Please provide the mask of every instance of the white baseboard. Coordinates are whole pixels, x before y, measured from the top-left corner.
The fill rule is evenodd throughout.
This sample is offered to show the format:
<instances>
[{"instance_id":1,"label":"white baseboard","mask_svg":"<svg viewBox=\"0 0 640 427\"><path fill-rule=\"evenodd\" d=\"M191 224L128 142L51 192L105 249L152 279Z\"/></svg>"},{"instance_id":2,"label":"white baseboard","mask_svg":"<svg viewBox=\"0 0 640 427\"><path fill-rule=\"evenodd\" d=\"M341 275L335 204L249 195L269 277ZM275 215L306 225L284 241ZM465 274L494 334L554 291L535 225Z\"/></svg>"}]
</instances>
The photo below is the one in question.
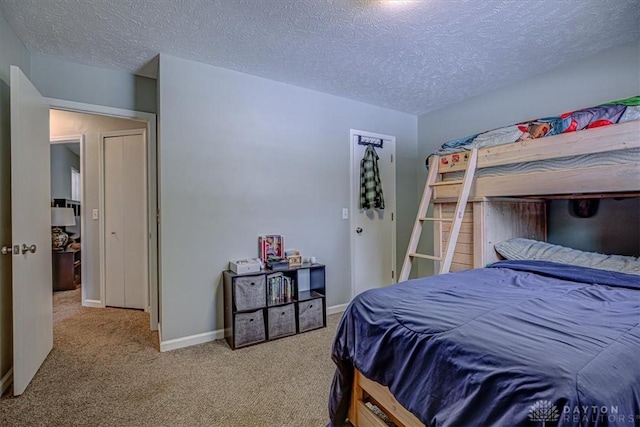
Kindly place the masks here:
<instances>
[{"instance_id":1,"label":"white baseboard","mask_svg":"<svg viewBox=\"0 0 640 427\"><path fill-rule=\"evenodd\" d=\"M162 340L162 335L161 324L158 324L158 330L160 345L160 351L163 352L169 351L213 341L224 338L224 330L222 329L184 337L165 341ZM343 312L349 304L345 304L335 305L327 308L327 315L330 315Z\"/></svg>"},{"instance_id":2,"label":"white baseboard","mask_svg":"<svg viewBox=\"0 0 640 427\"><path fill-rule=\"evenodd\" d=\"M13 379L13 368L10 368L8 372L5 375L0 381L0 391L1 389L0 395L3 395L8 388L11 384Z\"/></svg>"},{"instance_id":3,"label":"white baseboard","mask_svg":"<svg viewBox=\"0 0 640 427\"><path fill-rule=\"evenodd\" d=\"M348 305L348 303L344 303L346 304L341 304L332 306L327 308L327 315L330 315L344 312L344 311Z\"/></svg>"},{"instance_id":4,"label":"white baseboard","mask_svg":"<svg viewBox=\"0 0 640 427\"><path fill-rule=\"evenodd\" d=\"M159 324L160 351L162 352L169 351L213 341L224 338L224 331L223 329L180 338L164 341L162 341L161 329Z\"/></svg>"},{"instance_id":5,"label":"white baseboard","mask_svg":"<svg viewBox=\"0 0 640 427\"><path fill-rule=\"evenodd\" d=\"M102 304L100 300L93 300L85 299L82 304L84 307L103 308Z\"/></svg>"}]
</instances>

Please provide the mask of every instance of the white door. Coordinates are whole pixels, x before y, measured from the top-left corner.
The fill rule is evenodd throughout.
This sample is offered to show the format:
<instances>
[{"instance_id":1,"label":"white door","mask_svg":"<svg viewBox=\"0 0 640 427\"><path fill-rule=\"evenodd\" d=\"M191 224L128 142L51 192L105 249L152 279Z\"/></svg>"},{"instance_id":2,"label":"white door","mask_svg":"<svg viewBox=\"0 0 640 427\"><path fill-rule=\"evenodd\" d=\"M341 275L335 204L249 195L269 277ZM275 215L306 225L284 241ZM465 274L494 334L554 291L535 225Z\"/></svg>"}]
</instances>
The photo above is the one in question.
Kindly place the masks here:
<instances>
[{"instance_id":1,"label":"white door","mask_svg":"<svg viewBox=\"0 0 640 427\"><path fill-rule=\"evenodd\" d=\"M104 199L105 245L105 283L106 305L116 307L142 309L146 308L148 282L147 275L147 223L146 147L144 134L104 137Z\"/></svg>"},{"instance_id":2,"label":"white door","mask_svg":"<svg viewBox=\"0 0 640 427\"><path fill-rule=\"evenodd\" d=\"M395 210L396 206L395 187L395 137L356 130L351 130L350 134L351 156L351 219L350 224L352 256L351 270L353 295L358 294L365 290L384 286L395 283L396 250ZM378 156L378 166L383 190L385 209L364 210L359 208L360 186L360 164L367 146L359 144L359 136L383 139L383 146L375 149Z\"/></svg>"},{"instance_id":3,"label":"white door","mask_svg":"<svg viewBox=\"0 0 640 427\"><path fill-rule=\"evenodd\" d=\"M10 85L11 109L11 154L12 234L13 254L12 258L13 326L13 371L14 395L22 394L53 347L51 223L49 121L49 105L18 67L11 66Z\"/></svg>"}]
</instances>

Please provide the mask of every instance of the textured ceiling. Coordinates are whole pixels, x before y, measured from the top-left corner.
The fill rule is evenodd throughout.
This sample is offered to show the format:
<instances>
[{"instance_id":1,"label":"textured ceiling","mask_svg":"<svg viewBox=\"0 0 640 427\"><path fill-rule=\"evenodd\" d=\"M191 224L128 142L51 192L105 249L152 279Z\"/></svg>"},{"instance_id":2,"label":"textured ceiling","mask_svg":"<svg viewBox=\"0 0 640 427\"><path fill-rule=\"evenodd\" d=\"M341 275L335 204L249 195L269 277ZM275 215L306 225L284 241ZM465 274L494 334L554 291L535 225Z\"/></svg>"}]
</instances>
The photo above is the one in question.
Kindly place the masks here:
<instances>
[{"instance_id":1,"label":"textured ceiling","mask_svg":"<svg viewBox=\"0 0 640 427\"><path fill-rule=\"evenodd\" d=\"M166 53L406 112L420 114L540 73L565 63L595 54L608 48L640 39L640 0L438 0L403 1L338 0L0 0L0 7L6 19L32 54L52 55L76 62L137 72L158 53Z\"/></svg>"}]
</instances>

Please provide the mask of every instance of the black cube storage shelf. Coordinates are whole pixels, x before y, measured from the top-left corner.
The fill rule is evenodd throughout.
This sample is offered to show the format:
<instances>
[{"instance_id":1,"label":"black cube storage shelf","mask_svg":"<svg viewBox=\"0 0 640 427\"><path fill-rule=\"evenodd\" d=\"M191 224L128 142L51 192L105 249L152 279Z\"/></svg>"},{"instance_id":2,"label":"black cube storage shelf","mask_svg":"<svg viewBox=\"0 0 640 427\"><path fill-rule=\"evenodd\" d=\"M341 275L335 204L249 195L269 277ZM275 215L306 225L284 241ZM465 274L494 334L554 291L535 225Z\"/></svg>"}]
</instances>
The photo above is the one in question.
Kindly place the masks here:
<instances>
[{"instance_id":1,"label":"black cube storage shelf","mask_svg":"<svg viewBox=\"0 0 640 427\"><path fill-rule=\"evenodd\" d=\"M291 268L276 270L264 270L252 273L238 274L228 270L223 273L224 283L224 318L225 338L232 350L242 347L326 327L326 307L325 266L321 264L311 264ZM269 276L279 273L292 282L285 299L281 294L279 299L270 298Z\"/></svg>"}]
</instances>

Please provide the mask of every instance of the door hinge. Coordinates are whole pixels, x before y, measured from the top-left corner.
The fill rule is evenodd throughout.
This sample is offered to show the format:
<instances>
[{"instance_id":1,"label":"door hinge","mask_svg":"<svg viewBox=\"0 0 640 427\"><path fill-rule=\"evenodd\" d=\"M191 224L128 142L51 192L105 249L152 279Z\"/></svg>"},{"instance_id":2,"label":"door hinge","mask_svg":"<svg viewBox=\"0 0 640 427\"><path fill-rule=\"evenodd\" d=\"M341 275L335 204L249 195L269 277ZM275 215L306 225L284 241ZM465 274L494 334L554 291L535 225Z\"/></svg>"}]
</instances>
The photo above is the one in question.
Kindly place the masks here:
<instances>
[{"instance_id":1,"label":"door hinge","mask_svg":"<svg viewBox=\"0 0 640 427\"><path fill-rule=\"evenodd\" d=\"M391 221L395 220L394 219L394 214L392 211L391 216Z\"/></svg>"},{"instance_id":2,"label":"door hinge","mask_svg":"<svg viewBox=\"0 0 640 427\"><path fill-rule=\"evenodd\" d=\"M159 225L160 221L160 211L158 208L156 216L157 222Z\"/></svg>"},{"instance_id":3,"label":"door hinge","mask_svg":"<svg viewBox=\"0 0 640 427\"><path fill-rule=\"evenodd\" d=\"M391 162L392 164L394 160L394 156L392 153L391 155Z\"/></svg>"},{"instance_id":4,"label":"door hinge","mask_svg":"<svg viewBox=\"0 0 640 427\"><path fill-rule=\"evenodd\" d=\"M392 279L394 279L394 273L393 269L391 273Z\"/></svg>"}]
</instances>

